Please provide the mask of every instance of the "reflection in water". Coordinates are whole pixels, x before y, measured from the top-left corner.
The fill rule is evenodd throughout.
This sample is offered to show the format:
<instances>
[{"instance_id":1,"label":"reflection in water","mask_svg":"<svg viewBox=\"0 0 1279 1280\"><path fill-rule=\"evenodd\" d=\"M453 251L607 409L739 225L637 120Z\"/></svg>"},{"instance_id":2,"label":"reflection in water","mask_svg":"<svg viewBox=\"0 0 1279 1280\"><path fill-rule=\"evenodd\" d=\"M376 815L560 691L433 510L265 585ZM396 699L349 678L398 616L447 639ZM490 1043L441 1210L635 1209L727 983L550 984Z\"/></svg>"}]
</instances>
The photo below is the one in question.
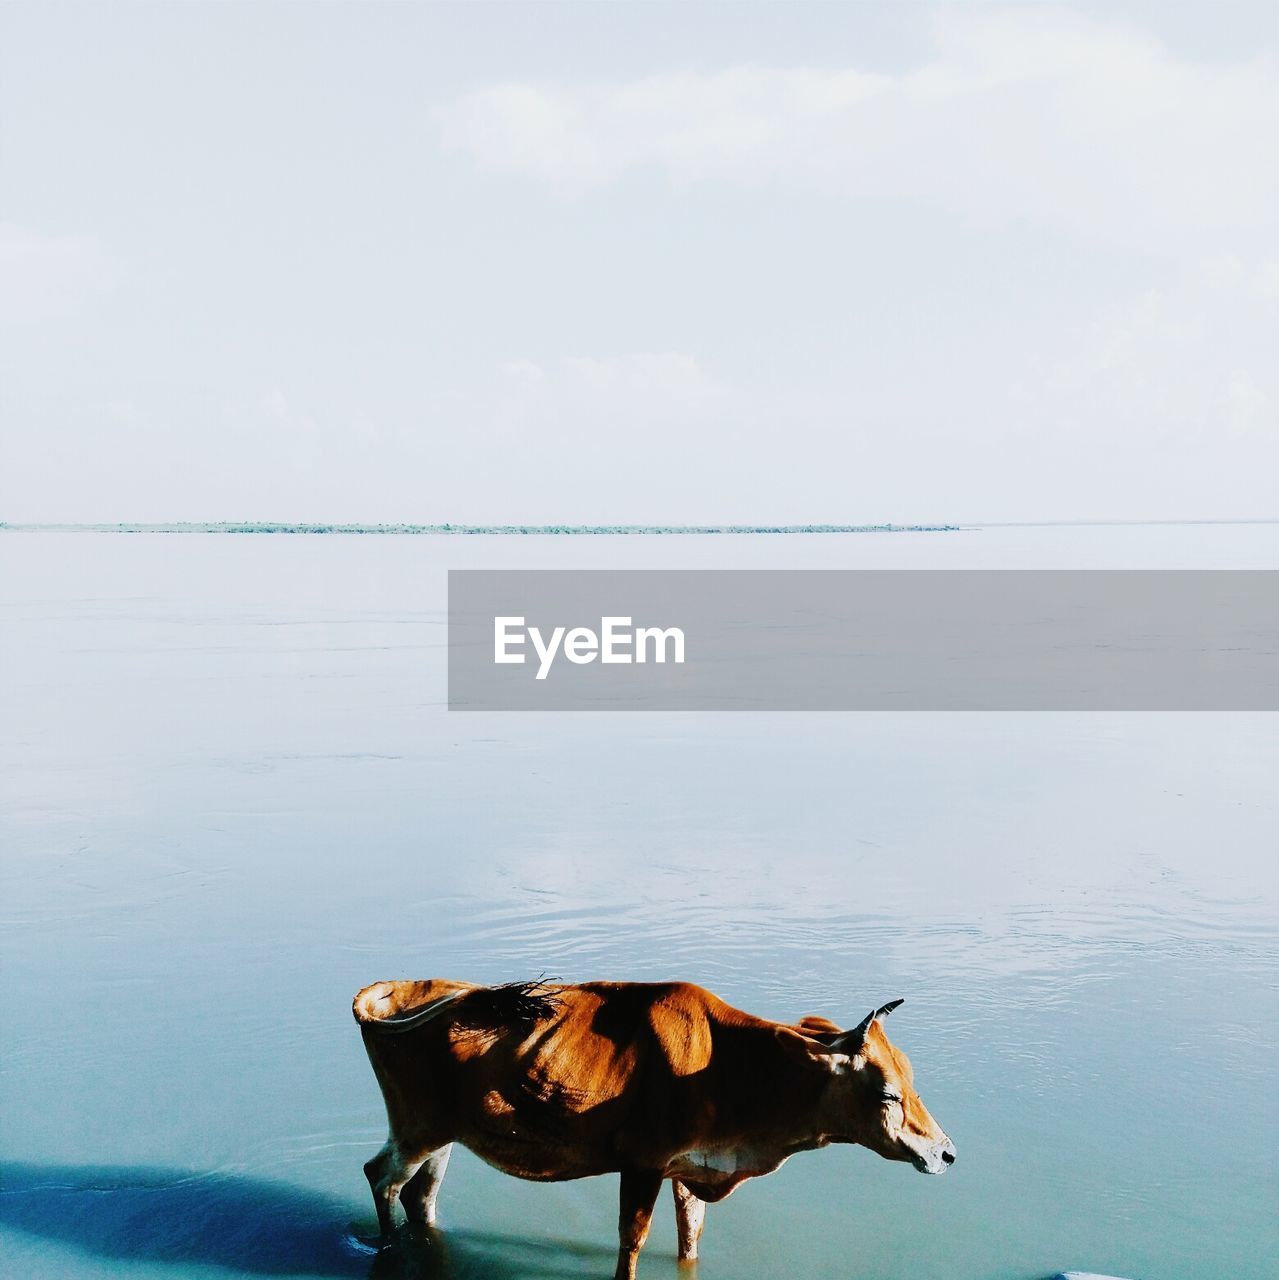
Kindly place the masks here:
<instances>
[{"instance_id":1,"label":"reflection in water","mask_svg":"<svg viewBox=\"0 0 1279 1280\"><path fill-rule=\"evenodd\" d=\"M364 1276L369 1261L343 1227L351 1207L333 1198L290 1185L241 1176L166 1168L111 1166L67 1166L9 1163L0 1165L0 1224L111 1259L204 1264L257 1275Z\"/></svg>"},{"instance_id":2,"label":"reflection in water","mask_svg":"<svg viewBox=\"0 0 1279 1280\"><path fill-rule=\"evenodd\" d=\"M527 1277L531 1280L581 1276L583 1262L600 1278L611 1273L616 1257L615 1250L585 1247L575 1242L523 1238L487 1232L401 1228L393 1244L378 1250L370 1265L368 1280L509 1280L513 1277Z\"/></svg>"},{"instance_id":3,"label":"reflection in water","mask_svg":"<svg viewBox=\"0 0 1279 1280\"><path fill-rule=\"evenodd\" d=\"M237 1175L164 1168L113 1166L65 1166L0 1163L0 1226L50 1240L102 1258L139 1263L185 1263L262 1276L366 1277L370 1280L506 1280L513 1276L554 1277L579 1274L582 1259L598 1259L601 1274L613 1262L614 1252L573 1243L456 1229L447 1232L405 1227L384 1247L349 1224L350 1205L334 1197L292 1185Z\"/></svg>"}]
</instances>

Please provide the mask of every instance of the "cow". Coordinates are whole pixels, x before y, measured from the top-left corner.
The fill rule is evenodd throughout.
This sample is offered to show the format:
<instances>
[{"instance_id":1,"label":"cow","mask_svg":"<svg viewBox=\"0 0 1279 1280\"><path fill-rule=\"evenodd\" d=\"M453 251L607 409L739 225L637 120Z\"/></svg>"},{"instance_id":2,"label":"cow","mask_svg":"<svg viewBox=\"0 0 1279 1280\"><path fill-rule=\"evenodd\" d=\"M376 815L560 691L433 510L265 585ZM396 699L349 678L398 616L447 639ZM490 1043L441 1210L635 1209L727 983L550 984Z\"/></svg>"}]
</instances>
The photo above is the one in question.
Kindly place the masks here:
<instances>
[{"instance_id":1,"label":"cow","mask_svg":"<svg viewBox=\"0 0 1279 1280\"><path fill-rule=\"evenodd\" d=\"M620 1173L619 1251L615 1280L633 1280L662 1181L672 1181L681 1261L695 1260L707 1203L722 1200L746 1180L775 1171L793 1154L837 1143L856 1144L929 1174L942 1174L956 1158L955 1148L915 1093L911 1063L885 1036L881 1020L903 1002L897 999L874 1010L849 1031L815 1015L787 1025L741 1012L701 987L686 982L515 983L492 987L435 979L376 982L356 994L353 1011L385 1102L390 1138L365 1167L384 1240L392 1235L397 1201L409 1222L434 1227L439 1187L455 1141L504 1173L531 1180L555 1181Z\"/></svg>"}]
</instances>

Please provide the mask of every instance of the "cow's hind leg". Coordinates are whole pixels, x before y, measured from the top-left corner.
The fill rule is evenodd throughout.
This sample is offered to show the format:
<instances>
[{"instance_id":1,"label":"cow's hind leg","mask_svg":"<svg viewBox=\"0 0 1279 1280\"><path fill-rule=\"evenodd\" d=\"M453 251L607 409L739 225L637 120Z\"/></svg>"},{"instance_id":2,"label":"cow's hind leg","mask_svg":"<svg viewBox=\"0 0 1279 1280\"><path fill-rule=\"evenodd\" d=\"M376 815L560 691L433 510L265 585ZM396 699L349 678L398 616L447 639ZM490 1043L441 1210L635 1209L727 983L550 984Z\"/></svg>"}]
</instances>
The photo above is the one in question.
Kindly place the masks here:
<instances>
[{"instance_id":1,"label":"cow's hind leg","mask_svg":"<svg viewBox=\"0 0 1279 1280\"><path fill-rule=\"evenodd\" d=\"M635 1280L638 1256L648 1236L652 1213L663 1178L661 1171L639 1170L624 1170L621 1174L619 1220L619 1256L614 1280Z\"/></svg>"},{"instance_id":2,"label":"cow's hind leg","mask_svg":"<svg viewBox=\"0 0 1279 1280\"><path fill-rule=\"evenodd\" d=\"M377 1155L364 1165L364 1171L372 1192L382 1237L390 1237L394 1225L394 1209L402 1189L412 1178L430 1152L419 1152L410 1158L391 1137Z\"/></svg>"},{"instance_id":3,"label":"cow's hind leg","mask_svg":"<svg viewBox=\"0 0 1279 1280\"><path fill-rule=\"evenodd\" d=\"M418 1170L404 1187L399 1197L409 1222L432 1228L436 1222L436 1203L440 1184L444 1175L452 1149L452 1143L433 1151L426 1157Z\"/></svg>"},{"instance_id":4,"label":"cow's hind leg","mask_svg":"<svg viewBox=\"0 0 1279 1280\"><path fill-rule=\"evenodd\" d=\"M672 1179L672 1187L675 1202L678 1248L678 1257L681 1262L695 1261L698 1256L698 1242L703 1229L707 1204L677 1179Z\"/></svg>"}]
</instances>

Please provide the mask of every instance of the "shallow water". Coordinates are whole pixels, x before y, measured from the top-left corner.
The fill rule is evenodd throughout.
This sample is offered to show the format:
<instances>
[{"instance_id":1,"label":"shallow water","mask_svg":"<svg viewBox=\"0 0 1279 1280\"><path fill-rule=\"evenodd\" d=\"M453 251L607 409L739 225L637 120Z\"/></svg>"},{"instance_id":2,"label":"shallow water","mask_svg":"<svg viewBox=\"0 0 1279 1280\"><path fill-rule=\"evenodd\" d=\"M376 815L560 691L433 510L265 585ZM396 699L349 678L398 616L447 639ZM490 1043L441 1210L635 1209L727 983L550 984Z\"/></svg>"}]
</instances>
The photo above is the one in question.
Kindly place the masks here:
<instances>
[{"instance_id":1,"label":"shallow water","mask_svg":"<svg viewBox=\"0 0 1279 1280\"><path fill-rule=\"evenodd\" d=\"M347 1007L358 986L389 976L692 978L752 1012L788 1019L813 1011L847 1022L902 994L888 1030L912 1056L921 1095L960 1148L950 1175L930 1179L852 1148L809 1153L709 1210L700 1276L1041 1277L1067 1267L1146 1278L1271 1277L1278 1267L1279 1109L1272 1078L1279 1021L1278 717L1261 715L480 715L444 711L444 570L448 567L1279 567L1279 526L1015 530L781 538L440 538L0 534L0 1035L0 1255L14 1276L603 1276L612 1270L615 1179L546 1186L518 1183L458 1152L441 1195L444 1241L376 1257L360 1242L372 1219L360 1166L384 1138L380 1100ZM664 1201L640 1274L675 1276L673 1218Z\"/></svg>"}]
</instances>

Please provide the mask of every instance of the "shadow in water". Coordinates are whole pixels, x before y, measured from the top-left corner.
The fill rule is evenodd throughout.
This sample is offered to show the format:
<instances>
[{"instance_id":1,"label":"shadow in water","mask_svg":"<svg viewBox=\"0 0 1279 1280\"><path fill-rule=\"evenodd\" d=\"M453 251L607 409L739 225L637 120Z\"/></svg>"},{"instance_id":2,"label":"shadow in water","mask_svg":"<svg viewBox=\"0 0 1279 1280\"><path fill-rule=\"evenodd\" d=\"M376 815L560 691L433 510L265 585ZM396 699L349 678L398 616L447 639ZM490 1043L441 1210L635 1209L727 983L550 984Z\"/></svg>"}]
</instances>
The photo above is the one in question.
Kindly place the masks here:
<instances>
[{"instance_id":1,"label":"shadow in water","mask_svg":"<svg viewBox=\"0 0 1279 1280\"><path fill-rule=\"evenodd\" d=\"M368 1280L507 1280L511 1277L577 1277L611 1270L613 1251L566 1241L539 1240L464 1230L442 1232L402 1229L389 1246L376 1250L374 1241L354 1232L371 1229L369 1223L351 1227L351 1202L293 1185L241 1176L167 1168L0 1163L0 1228L42 1238L98 1257L175 1266L183 1263L258 1276L364 1277Z\"/></svg>"}]
</instances>

